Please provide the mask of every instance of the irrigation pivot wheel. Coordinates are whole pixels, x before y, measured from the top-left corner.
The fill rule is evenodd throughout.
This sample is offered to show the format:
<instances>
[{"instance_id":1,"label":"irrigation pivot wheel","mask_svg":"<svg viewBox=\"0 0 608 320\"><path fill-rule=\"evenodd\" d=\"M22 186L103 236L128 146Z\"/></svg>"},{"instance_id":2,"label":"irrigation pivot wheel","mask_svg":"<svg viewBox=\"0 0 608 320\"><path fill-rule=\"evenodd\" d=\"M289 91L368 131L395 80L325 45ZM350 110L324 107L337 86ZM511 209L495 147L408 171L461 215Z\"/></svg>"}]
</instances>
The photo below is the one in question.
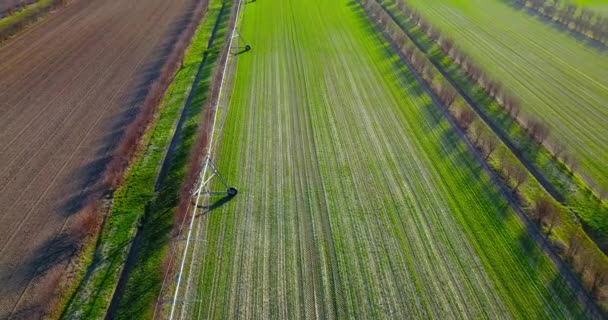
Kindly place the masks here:
<instances>
[{"instance_id":1,"label":"irrigation pivot wheel","mask_svg":"<svg viewBox=\"0 0 608 320\"><path fill-rule=\"evenodd\" d=\"M238 191L237 189L233 187L229 187L227 190L227 195L231 197L233 197L237 195Z\"/></svg>"}]
</instances>

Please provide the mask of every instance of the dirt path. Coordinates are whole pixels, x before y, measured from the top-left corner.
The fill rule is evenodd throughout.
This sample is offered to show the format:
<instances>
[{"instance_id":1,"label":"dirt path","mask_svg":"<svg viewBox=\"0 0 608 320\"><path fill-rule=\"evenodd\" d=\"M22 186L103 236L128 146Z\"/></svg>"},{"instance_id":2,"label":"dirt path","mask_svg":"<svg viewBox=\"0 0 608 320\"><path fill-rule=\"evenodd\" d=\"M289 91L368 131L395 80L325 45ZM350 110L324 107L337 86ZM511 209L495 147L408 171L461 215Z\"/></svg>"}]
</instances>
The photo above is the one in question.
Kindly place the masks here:
<instances>
[{"instance_id":1,"label":"dirt path","mask_svg":"<svg viewBox=\"0 0 608 320\"><path fill-rule=\"evenodd\" d=\"M182 26L195 0L162 1L158 0L140 0L118 1L100 0L77 2L29 29L16 38L4 43L0 49L0 159L0 171L0 260L0 319L10 317L30 317L40 312L35 279L53 267L64 263L75 248L74 242L57 235L69 226L70 218L81 208L83 199L96 192L103 167L126 126L133 118L151 80L155 78L173 39Z\"/></svg>"}]
</instances>

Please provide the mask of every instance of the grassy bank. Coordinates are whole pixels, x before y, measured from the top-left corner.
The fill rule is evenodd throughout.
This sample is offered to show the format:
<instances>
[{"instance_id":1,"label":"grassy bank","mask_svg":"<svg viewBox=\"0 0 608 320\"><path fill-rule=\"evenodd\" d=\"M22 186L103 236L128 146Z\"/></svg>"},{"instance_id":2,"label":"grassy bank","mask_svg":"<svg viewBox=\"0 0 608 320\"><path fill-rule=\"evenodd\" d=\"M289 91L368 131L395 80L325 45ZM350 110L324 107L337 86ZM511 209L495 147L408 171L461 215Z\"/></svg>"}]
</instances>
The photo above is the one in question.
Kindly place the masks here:
<instances>
[{"instance_id":1,"label":"grassy bank","mask_svg":"<svg viewBox=\"0 0 608 320\"><path fill-rule=\"evenodd\" d=\"M0 43L15 34L28 25L34 22L53 9L66 4L68 0L40 0L21 9L10 15L0 19Z\"/></svg>"},{"instance_id":2,"label":"grassy bank","mask_svg":"<svg viewBox=\"0 0 608 320\"><path fill-rule=\"evenodd\" d=\"M207 18L201 26L200 34L185 58L185 69L191 68L198 73L194 82L190 78L186 79L176 78L176 85L191 85L187 99L174 99L173 104L186 106L186 117L176 141L176 148L168 161L166 173L156 181L157 187L154 198L149 201L141 229L141 240L136 250L132 268L128 276L123 293L119 298L117 308L113 316L116 319L151 318L154 311L153 306L159 295L165 269L164 259L170 242L176 208L179 202L180 190L185 178L189 156L196 137L197 129L201 121L206 101L209 97L212 76L218 65L219 57L227 35L227 27L230 17L231 5L230 1L213 0L210 4Z\"/></svg>"},{"instance_id":3,"label":"grassy bank","mask_svg":"<svg viewBox=\"0 0 608 320\"><path fill-rule=\"evenodd\" d=\"M124 266L135 235L139 229L147 222L144 218L150 210L150 204L157 196L155 189L158 174L164 160L187 99L191 91L199 68L206 54L207 45L211 35L212 28L217 19L217 6L215 2L198 27L184 57L182 66L176 74L161 103L159 110L142 140L144 148L136 156L128 171L124 181L113 195L113 205L99 239L93 260L78 288L63 313L63 317L76 317L95 318L104 317ZM196 118L196 112L188 109L186 115Z\"/></svg>"}]
</instances>

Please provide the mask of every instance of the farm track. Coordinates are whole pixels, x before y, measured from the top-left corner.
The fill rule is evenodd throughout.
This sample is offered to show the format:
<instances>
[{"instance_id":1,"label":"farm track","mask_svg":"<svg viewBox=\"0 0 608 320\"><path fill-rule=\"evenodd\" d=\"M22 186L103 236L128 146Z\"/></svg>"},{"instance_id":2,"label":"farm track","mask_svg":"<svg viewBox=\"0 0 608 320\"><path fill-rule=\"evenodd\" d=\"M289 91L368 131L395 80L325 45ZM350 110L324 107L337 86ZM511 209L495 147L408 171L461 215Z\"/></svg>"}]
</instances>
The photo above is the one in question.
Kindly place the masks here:
<instances>
[{"instance_id":1,"label":"farm track","mask_svg":"<svg viewBox=\"0 0 608 320\"><path fill-rule=\"evenodd\" d=\"M608 189L608 170L604 159L608 159L608 151L605 147L608 142L608 128L605 124L608 119L608 110L605 106L608 99L608 80L605 76L608 72L608 51L587 46L541 22L528 16L525 12L518 11L499 0L484 1L477 0L467 3L450 0L437 0L425 1L415 0L410 3L428 20L451 38L494 79L498 79L523 101L523 112L534 115L544 120L551 126L554 139L563 142L580 162L581 171L592 179L602 188Z\"/></svg>"},{"instance_id":2,"label":"farm track","mask_svg":"<svg viewBox=\"0 0 608 320\"><path fill-rule=\"evenodd\" d=\"M56 264L64 264L76 245L57 236L77 211L83 199L95 191L102 169L123 129L135 115L149 81L155 77L170 41L179 29L191 2L186 0L168 3L159 0L135 1L79 1L32 27L0 47L0 111L3 115L0 125L0 163L4 164L0 171L0 205L3 209L0 219L0 282L4 284L0 290L0 319L12 314L26 316L19 311L37 312L36 291L28 289L34 287L36 277Z\"/></svg>"},{"instance_id":3,"label":"farm track","mask_svg":"<svg viewBox=\"0 0 608 320\"><path fill-rule=\"evenodd\" d=\"M191 277L198 284L184 297L203 300L181 317L204 319L227 318L392 318L405 314L413 318L583 317L568 288L556 280L560 275L527 234L526 230L485 174L416 81L375 32L355 3L316 1L259 1L248 4L243 21L243 35L255 48L239 57L227 118L221 138L218 162L228 181L240 188L238 196L199 217L201 238L196 239L200 256L199 274Z\"/></svg>"}]
</instances>

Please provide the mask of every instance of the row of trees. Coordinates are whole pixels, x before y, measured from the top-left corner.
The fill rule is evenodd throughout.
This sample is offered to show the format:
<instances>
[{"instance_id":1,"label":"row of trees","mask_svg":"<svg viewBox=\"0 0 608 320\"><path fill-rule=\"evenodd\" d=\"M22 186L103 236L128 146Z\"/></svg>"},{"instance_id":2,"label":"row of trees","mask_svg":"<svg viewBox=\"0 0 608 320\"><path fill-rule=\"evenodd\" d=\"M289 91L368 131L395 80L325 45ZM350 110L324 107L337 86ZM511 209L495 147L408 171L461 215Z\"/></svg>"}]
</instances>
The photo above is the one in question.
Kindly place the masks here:
<instances>
[{"instance_id":1,"label":"row of trees","mask_svg":"<svg viewBox=\"0 0 608 320\"><path fill-rule=\"evenodd\" d=\"M583 8L578 6L573 3L554 0L512 0L521 5L527 6L542 15L554 21L559 23L569 29L584 35L594 40L600 41L605 44L608 43L608 18L597 13L587 8Z\"/></svg>"},{"instance_id":2,"label":"row of trees","mask_svg":"<svg viewBox=\"0 0 608 320\"><path fill-rule=\"evenodd\" d=\"M575 270L580 274L584 285L597 299L604 301L608 298L608 293L606 289L608 285L608 265L594 263L598 260L596 256L597 253L584 246L585 240L580 234L571 234L568 240L568 247L564 254Z\"/></svg>"},{"instance_id":3,"label":"row of trees","mask_svg":"<svg viewBox=\"0 0 608 320\"><path fill-rule=\"evenodd\" d=\"M530 139L541 145L546 143L550 135L550 128L542 121L529 117L520 117L521 103L518 98L506 91L500 82L493 80L478 67L473 61L454 45L452 40L444 37L418 14L415 10L410 10L402 0L396 0L398 8L432 40L437 43L442 52L453 60L468 78L479 85L489 97L493 98L513 120L518 122L526 131ZM585 248L581 254L572 253L573 267L582 275L585 286L595 295L599 298L604 292L600 290L608 284L608 268L601 258L595 257L595 251L590 248ZM494 133L487 129L473 111L466 109L456 114L457 123L473 137L473 142L484 155L487 160L496 149L498 141ZM561 216L560 209L553 199L546 198L538 198L527 213L536 221L539 226L545 226L549 235L555 227L561 224ZM503 156L499 158L502 168L502 174L504 178L513 182L513 191L515 192L529 179L529 172L520 164L513 163ZM574 171L578 166L577 161L571 156L566 153L563 145L556 142L551 142L550 147L554 157L559 158ZM584 237L576 233L572 233L580 237ZM448 108L452 105L447 103Z\"/></svg>"},{"instance_id":4,"label":"row of trees","mask_svg":"<svg viewBox=\"0 0 608 320\"><path fill-rule=\"evenodd\" d=\"M458 97L458 92L446 79L440 76L428 58L409 41L404 31L394 23L386 11L379 4L372 0L364 1L364 7L371 17L377 21L378 25L389 37L414 69L428 85L440 101L454 117L456 124L470 136L473 143L483 155L485 160L489 159L498 147L500 142L495 133L488 129L475 112L469 108L462 108L455 110L455 103ZM502 157L500 162L503 167L501 171L505 179L514 181L514 193L528 178L528 171L520 164L512 164ZM414 20L418 22L422 29L436 39L440 39L439 33L435 31L416 14ZM467 63L469 72L473 74L480 74L479 68L475 68L472 63ZM510 106L515 106L515 103L509 103ZM497 90L495 85L492 90Z\"/></svg>"},{"instance_id":5,"label":"row of trees","mask_svg":"<svg viewBox=\"0 0 608 320\"><path fill-rule=\"evenodd\" d=\"M472 82L477 84L482 89L486 95L494 100L514 122L518 123L526 132L531 140L535 142L539 145L544 145L552 154L555 159L561 159L574 173L578 168L578 163L575 157L566 153L566 149L564 145L557 141L548 141L551 134L550 127L542 120L528 116L521 116L521 102L518 97L507 91L503 85L498 81L493 79L477 65L472 59L456 46L453 40L441 34L425 20L414 10L409 8L403 0L396 0L397 7L405 14L407 18L419 27L421 31L437 44L443 54L449 57Z\"/></svg>"},{"instance_id":6,"label":"row of trees","mask_svg":"<svg viewBox=\"0 0 608 320\"><path fill-rule=\"evenodd\" d=\"M381 29L392 41L397 48L408 61L411 66L422 78L440 101L454 117L457 125L471 136L474 144L483 155L487 161L499 146L499 140L491 130L487 129L476 113L471 108L462 108L455 110L455 103L459 96L457 91L444 77L440 76L431 61L419 50L415 46L404 32L391 18L378 2L373 0L363 1L364 8L377 23ZM502 171L514 175L517 188L525 182L523 177L527 178L527 171L520 166L516 169L504 170ZM440 39L440 35L418 16L414 13L413 20L435 39ZM471 72L477 75L479 69L474 67L471 63L467 63Z\"/></svg>"},{"instance_id":7,"label":"row of trees","mask_svg":"<svg viewBox=\"0 0 608 320\"><path fill-rule=\"evenodd\" d=\"M425 55L416 49L405 33L391 18L381 5L374 0L361 0L364 8L382 31L386 34L397 48L408 61L412 68L420 75L444 106L453 114L458 126L468 133L471 140L487 160L498 148L500 142L495 133L488 129L475 112L469 108L460 108L456 110L454 102L458 99L458 92L445 79L437 75L437 71ZM501 106L513 117L519 117L520 102L514 97L507 94L500 83L491 80L463 54L456 49L452 41L444 38L418 15L413 10L403 10L406 14L425 34L439 43L443 51L456 61L468 77L480 84L488 96L500 101ZM540 226L544 226L547 234L551 234L554 228L561 224L561 214L559 205L552 199L543 197L536 200L527 211L528 215ZM608 275L605 267L601 260L591 256L586 257L581 255L573 254L577 261L587 261L586 270L580 273L594 279L586 282L587 287L594 293L598 295L607 283L605 279ZM512 181L511 185L514 193L529 179L529 172L522 164L511 160L504 153L499 153L500 173L507 181ZM549 128L538 120L527 118L525 127L531 139L540 144L546 141L549 135ZM399 7L404 8L403 2L397 1ZM582 239L583 235L573 233ZM587 248L590 253L595 252Z\"/></svg>"},{"instance_id":8,"label":"row of trees","mask_svg":"<svg viewBox=\"0 0 608 320\"><path fill-rule=\"evenodd\" d=\"M114 190L122 183L126 169L133 159L135 154L141 146L140 142L155 115L167 89L172 81L176 73L182 65L185 52L191 41L201 20L208 8L208 1L200 1L192 13L188 24L181 33L166 57L157 77L149 86L148 90L135 118L127 127L113 153L110 161L104 169L103 184L103 189ZM82 244L87 238L96 234L100 228L101 219L100 215L104 210L105 205L99 194L92 194L86 199L83 207L74 218L69 231L69 235L74 238L75 242ZM46 312L52 311L55 304L64 301L60 297L67 293L65 286L69 286L69 281L65 281L65 285L59 286L55 285L51 288L42 288L42 290L52 291L55 298ZM81 247L76 254L81 255Z\"/></svg>"}]
</instances>

